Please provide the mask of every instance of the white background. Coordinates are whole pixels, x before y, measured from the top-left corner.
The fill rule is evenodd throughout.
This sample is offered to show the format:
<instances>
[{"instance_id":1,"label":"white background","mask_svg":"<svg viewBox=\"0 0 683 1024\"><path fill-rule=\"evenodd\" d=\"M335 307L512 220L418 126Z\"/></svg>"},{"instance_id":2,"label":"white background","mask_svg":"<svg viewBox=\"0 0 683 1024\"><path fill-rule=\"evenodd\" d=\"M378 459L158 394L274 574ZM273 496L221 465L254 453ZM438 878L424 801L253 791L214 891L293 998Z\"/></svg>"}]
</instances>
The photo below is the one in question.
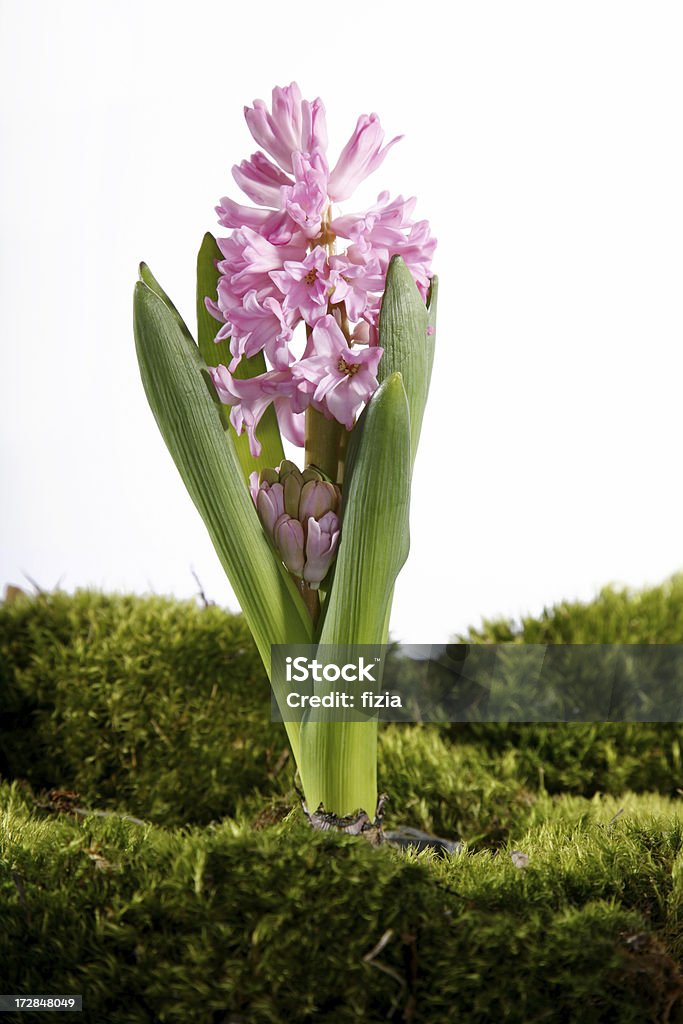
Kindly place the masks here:
<instances>
[{"instance_id":1,"label":"white background","mask_svg":"<svg viewBox=\"0 0 683 1024\"><path fill-rule=\"evenodd\" d=\"M391 632L403 641L436 642L486 615L520 615L565 597L588 598L608 580L642 586L683 567L681 446L683 214L683 6L676 2L506 2L430 4L346 0L345 4L112 2L4 0L0 25L2 278L0 283L2 467L1 582L25 583L26 572L45 588L85 586L192 596L194 567L211 599L235 608L234 597L146 406L134 356L130 304L138 260L146 260L190 323L194 321L194 254L205 230L215 230L213 207L223 194L238 195L229 168L254 150L241 107L291 79L326 102L333 158L362 112L378 111L389 136L406 134L360 197L372 199L383 188L419 197L418 214L433 222L441 289L435 372L414 484L411 555L397 590Z\"/></svg>"}]
</instances>

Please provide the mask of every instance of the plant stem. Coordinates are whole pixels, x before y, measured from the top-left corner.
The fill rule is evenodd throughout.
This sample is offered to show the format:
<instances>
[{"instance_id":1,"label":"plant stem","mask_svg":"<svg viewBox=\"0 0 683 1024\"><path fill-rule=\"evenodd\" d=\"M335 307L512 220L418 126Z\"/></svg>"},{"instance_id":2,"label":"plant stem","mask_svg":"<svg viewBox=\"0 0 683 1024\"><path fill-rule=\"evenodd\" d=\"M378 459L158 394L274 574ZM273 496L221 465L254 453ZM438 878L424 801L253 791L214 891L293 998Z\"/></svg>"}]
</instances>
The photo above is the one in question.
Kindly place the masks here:
<instances>
[{"instance_id":1,"label":"plant stem","mask_svg":"<svg viewBox=\"0 0 683 1024\"><path fill-rule=\"evenodd\" d=\"M302 596L305 605L311 617L314 628L317 624L320 610L320 605L319 592L308 587L302 579L299 585L299 590Z\"/></svg>"},{"instance_id":2,"label":"plant stem","mask_svg":"<svg viewBox=\"0 0 683 1024\"><path fill-rule=\"evenodd\" d=\"M349 431L344 429L341 436L338 454L337 477L337 483L341 486L344 481L344 476L346 456L349 436Z\"/></svg>"},{"instance_id":3,"label":"plant stem","mask_svg":"<svg viewBox=\"0 0 683 1024\"><path fill-rule=\"evenodd\" d=\"M322 414L310 406L306 411L305 442L305 466L314 465L336 483L338 475L339 453L342 435L345 430L344 426L335 420L329 420Z\"/></svg>"}]
</instances>

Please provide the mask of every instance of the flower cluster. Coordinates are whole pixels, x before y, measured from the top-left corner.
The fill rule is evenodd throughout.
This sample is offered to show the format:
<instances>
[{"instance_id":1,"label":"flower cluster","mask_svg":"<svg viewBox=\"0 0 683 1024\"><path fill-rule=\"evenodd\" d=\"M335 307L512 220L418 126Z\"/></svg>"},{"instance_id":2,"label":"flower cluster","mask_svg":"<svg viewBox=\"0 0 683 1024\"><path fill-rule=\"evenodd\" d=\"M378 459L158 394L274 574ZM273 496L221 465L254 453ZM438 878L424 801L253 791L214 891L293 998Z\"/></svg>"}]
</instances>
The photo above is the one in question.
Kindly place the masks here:
<instances>
[{"instance_id":1,"label":"flower cluster","mask_svg":"<svg viewBox=\"0 0 683 1024\"><path fill-rule=\"evenodd\" d=\"M436 245L426 221L412 221L415 200L381 193L375 205L361 213L339 215L333 205L350 197L360 182L377 169L400 136L386 144L377 114L363 115L332 169L328 163L325 111L321 100L303 101L297 84L273 89L271 110L260 100L245 109L246 124L261 150L232 169L236 183L256 206L245 206L224 197L217 209L220 225L233 230L229 237L217 240L222 254L216 303L207 299L207 307L222 324L215 340L230 338L231 364L211 371L220 399L232 407L231 420L238 433L246 427L253 455L261 453L255 431L266 407L274 402L283 435L298 445L303 445L303 413L309 406L351 428L359 411L377 386L376 371L383 350L377 346L380 304L389 262L394 255L402 256L424 298L429 288L431 259ZM271 369L246 381L233 375L241 359L263 352ZM307 341L303 356L297 360L292 349L294 330L301 321L307 326Z\"/></svg>"},{"instance_id":2,"label":"flower cluster","mask_svg":"<svg viewBox=\"0 0 683 1024\"><path fill-rule=\"evenodd\" d=\"M311 467L302 472L290 461L284 460L278 469L267 469L251 475L250 488L262 525L289 571L298 579L304 581L311 590L318 590L335 556L340 534L339 512L340 491L337 486L324 480L321 474Z\"/></svg>"}]
</instances>

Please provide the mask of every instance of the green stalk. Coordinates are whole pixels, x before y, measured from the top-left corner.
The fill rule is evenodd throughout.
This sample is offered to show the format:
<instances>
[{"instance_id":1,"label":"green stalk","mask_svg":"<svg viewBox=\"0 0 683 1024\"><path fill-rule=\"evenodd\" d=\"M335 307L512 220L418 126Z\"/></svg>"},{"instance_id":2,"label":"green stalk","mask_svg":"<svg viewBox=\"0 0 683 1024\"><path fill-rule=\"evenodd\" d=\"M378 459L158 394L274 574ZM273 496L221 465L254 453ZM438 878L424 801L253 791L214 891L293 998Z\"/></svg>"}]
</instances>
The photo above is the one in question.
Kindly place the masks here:
<instances>
[{"instance_id":1,"label":"green stalk","mask_svg":"<svg viewBox=\"0 0 683 1024\"><path fill-rule=\"evenodd\" d=\"M337 482L338 477L339 455L342 435L345 431L344 426L335 420L328 420L324 415L310 406L306 412L305 427L305 466L313 465L323 472L332 482Z\"/></svg>"}]
</instances>

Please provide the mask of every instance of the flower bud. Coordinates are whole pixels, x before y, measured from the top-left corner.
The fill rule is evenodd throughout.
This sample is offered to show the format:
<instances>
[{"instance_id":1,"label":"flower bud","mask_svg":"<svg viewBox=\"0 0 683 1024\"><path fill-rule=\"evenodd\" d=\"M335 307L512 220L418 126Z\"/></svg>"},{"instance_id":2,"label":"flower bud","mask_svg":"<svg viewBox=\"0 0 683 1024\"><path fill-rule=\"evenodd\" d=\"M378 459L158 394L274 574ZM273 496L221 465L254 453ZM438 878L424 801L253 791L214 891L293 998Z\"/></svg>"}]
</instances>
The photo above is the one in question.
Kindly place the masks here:
<instances>
[{"instance_id":1,"label":"flower bud","mask_svg":"<svg viewBox=\"0 0 683 1024\"><path fill-rule=\"evenodd\" d=\"M257 493L256 505L260 520L266 532L272 539L274 535L274 529L277 521L285 512L284 489L280 483L269 484L262 483Z\"/></svg>"},{"instance_id":2,"label":"flower bud","mask_svg":"<svg viewBox=\"0 0 683 1024\"><path fill-rule=\"evenodd\" d=\"M297 577L301 577L304 569L304 535L303 528L300 522L285 513L278 518L274 530L274 542L279 553L288 570Z\"/></svg>"},{"instance_id":3,"label":"flower bud","mask_svg":"<svg viewBox=\"0 0 683 1024\"><path fill-rule=\"evenodd\" d=\"M318 522L314 517L309 518L307 524L306 559L302 577L311 589L316 590L326 575L335 556L340 534L339 518L334 512L328 511Z\"/></svg>"},{"instance_id":4,"label":"flower bud","mask_svg":"<svg viewBox=\"0 0 683 1024\"><path fill-rule=\"evenodd\" d=\"M257 505L257 501L260 483L259 474L257 471L253 471L249 477L249 488L251 496L255 506Z\"/></svg>"},{"instance_id":5,"label":"flower bud","mask_svg":"<svg viewBox=\"0 0 683 1024\"><path fill-rule=\"evenodd\" d=\"M302 488L298 511L299 520L306 524L311 517L317 520L321 519L327 512L338 512L340 493L339 488L333 484L322 481L311 480L305 483Z\"/></svg>"},{"instance_id":6,"label":"flower bud","mask_svg":"<svg viewBox=\"0 0 683 1024\"><path fill-rule=\"evenodd\" d=\"M299 508L300 498L302 491L302 482L293 474L289 474L284 477L283 485L284 491L285 512L294 518L299 518Z\"/></svg>"},{"instance_id":7,"label":"flower bud","mask_svg":"<svg viewBox=\"0 0 683 1024\"><path fill-rule=\"evenodd\" d=\"M269 468L263 468L258 476L258 480L259 484L267 483L272 484L280 482L280 476L277 469Z\"/></svg>"},{"instance_id":8,"label":"flower bud","mask_svg":"<svg viewBox=\"0 0 683 1024\"><path fill-rule=\"evenodd\" d=\"M324 478L322 473L313 467L309 467L302 472L290 460L284 460L276 470L268 468L251 474L249 482L250 490L262 525L289 571L299 579L303 578L311 589L317 589L327 573L335 556L340 532L338 513L341 502L341 489Z\"/></svg>"},{"instance_id":9,"label":"flower bud","mask_svg":"<svg viewBox=\"0 0 683 1024\"><path fill-rule=\"evenodd\" d=\"M279 482L284 483L286 477L292 475L302 484L303 482L303 475L297 466L289 460L284 459L280 464L278 471L272 470L267 471L270 473L278 473Z\"/></svg>"}]
</instances>

